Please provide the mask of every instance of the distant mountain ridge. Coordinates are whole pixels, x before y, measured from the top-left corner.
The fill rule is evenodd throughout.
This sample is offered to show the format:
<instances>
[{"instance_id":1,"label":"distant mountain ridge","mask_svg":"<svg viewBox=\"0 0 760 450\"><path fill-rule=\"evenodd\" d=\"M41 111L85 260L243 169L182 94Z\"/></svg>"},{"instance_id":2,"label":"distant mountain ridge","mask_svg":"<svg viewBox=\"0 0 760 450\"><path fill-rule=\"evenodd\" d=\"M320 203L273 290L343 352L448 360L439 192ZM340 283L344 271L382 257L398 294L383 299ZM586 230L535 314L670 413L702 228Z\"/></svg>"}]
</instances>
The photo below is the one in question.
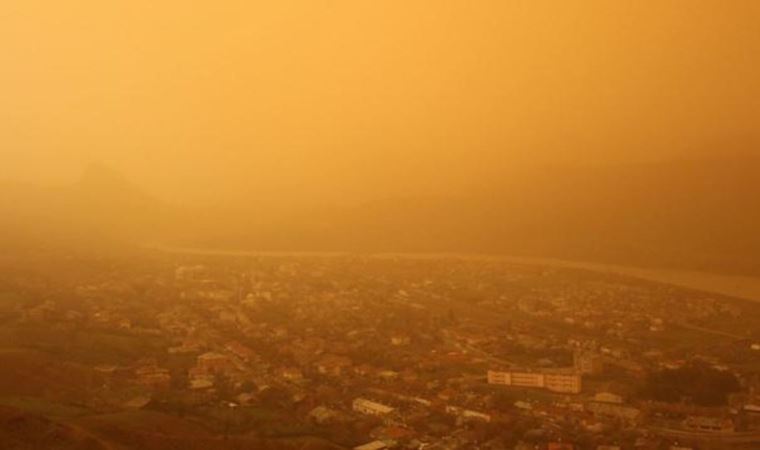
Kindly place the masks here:
<instances>
[{"instance_id":1,"label":"distant mountain ridge","mask_svg":"<svg viewBox=\"0 0 760 450\"><path fill-rule=\"evenodd\" d=\"M233 211L173 207L144 193L115 171L97 165L88 169L78 183L58 190L0 184L0 213L5 218L2 227L5 245L28 241L89 245L98 240L114 242L160 242L173 245L251 250L300 250L377 252L460 252L542 256L597 262L760 274L760 159L751 157L581 168L549 168L498 180L484 188L452 197L405 197L369 202L353 208L318 209L286 218L265 218L241 205Z\"/></svg>"},{"instance_id":2,"label":"distant mountain ridge","mask_svg":"<svg viewBox=\"0 0 760 450\"><path fill-rule=\"evenodd\" d=\"M760 274L760 158L729 158L721 160L688 161L540 171L495 183L487 189L466 193L456 198L402 198L371 202L356 208L325 212L318 211L274 225L266 233L229 235L209 244L215 246L281 249L423 252L453 251L553 257L598 262Z\"/></svg>"},{"instance_id":3,"label":"distant mountain ridge","mask_svg":"<svg viewBox=\"0 0 760 450\"><path fill-rule=\"evenodd\" d=\"M0 213L3 217L0 245L11 246L91 246L108 243L118 243L143 240L153 232L167 230L172 209L157 199L151 197L129 182L119 173L104 166L95 165L88 168L78 182L71 185L55 188L18 184L0 184Z\"/></svg>"}]
</instances>

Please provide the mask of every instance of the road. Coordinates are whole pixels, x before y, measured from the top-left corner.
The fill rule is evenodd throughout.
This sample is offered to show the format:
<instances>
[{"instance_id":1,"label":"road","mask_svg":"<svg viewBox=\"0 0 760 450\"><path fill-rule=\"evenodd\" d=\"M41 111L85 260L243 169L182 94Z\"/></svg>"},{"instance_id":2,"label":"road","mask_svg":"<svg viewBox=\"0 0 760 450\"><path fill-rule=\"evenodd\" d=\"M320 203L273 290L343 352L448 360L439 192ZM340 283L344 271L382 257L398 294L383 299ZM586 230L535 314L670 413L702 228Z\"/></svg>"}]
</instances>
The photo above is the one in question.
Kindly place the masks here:
<instances>
[{"instance_id":1,"label":"road","mask_svg":"<svg viewBox=\"0 0 760 450\"><path fill-rule=\"evenodd\" d=\"M648 430L662 436L677 439L706 441L713 442L719 442L725 444L760 444L760 432L715 433L691 431L676 429L653 427L647 427Z\"/></svg>"}]
</instances>

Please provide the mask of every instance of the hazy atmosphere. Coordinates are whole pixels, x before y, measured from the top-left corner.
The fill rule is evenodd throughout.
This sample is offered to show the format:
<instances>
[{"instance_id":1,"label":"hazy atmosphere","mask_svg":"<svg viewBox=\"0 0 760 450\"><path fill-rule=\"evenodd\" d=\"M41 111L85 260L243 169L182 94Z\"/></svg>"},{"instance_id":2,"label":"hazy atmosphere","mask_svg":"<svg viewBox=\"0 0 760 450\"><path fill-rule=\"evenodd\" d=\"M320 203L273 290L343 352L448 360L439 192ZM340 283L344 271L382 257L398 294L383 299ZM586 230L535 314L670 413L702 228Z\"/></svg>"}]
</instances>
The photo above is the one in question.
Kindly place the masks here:
<instances>
[{"instance_id":1,"label":"hazy atmosphere","mask_svg":"<svg viewBox=\"0 0 760 450\"><path fill-rule=\"evenodd\" d=\"M760 4L752 0L717 1L585 2L483 0L478 2L358 1L195 2L134 0L130 2L9 0L0 15L0 140L0 179L55 184L74 182L90 162L110 166L151 194L168 201L195 204L246 202L273 207L355 203L399 195L450 195L520 174L524 166L589 165L713 157L757 152L760 135L757 124L760 113Z\"/></svg>"},{"instance_id":2,"label":"hazy atmosphere","mask_svg":"<svg viewBox=\"0 0 760 450\"><path fill-rule=\"evenodd\" d=\"M760 0L0 0L0 450L760 450Z\"/></svg>"}]
</instances>

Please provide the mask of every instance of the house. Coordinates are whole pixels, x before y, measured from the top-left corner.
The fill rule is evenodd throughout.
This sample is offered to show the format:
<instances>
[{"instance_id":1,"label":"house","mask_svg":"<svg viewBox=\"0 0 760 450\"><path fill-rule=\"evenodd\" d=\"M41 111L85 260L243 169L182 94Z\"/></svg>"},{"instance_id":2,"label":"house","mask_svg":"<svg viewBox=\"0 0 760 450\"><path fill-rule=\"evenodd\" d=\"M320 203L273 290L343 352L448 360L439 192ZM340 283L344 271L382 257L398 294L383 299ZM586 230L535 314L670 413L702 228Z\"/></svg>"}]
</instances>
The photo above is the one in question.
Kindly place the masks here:
<instances>
[{"instance_id":1,"label":"house","mask_svg":"<svg viewBox=\"0 0 760 450\"><path fill-rule=\"evenodd\" d=\"M408 428L396 425L391 425L389 426L381 427L374 430L371 434L372 437L385 442L396 442L414 437L415 432Z\"/></svg>"},{"instance_id":2,"label":"house","mask_svg":"<svg viewBox=\"0 0 760 450\"><path fill-rule=\"evenodd\" d=\"M446 406L445 411L449 414L458 416L467 419L477 420L485 422L491 422L491 416L483 413L454 406Z\"/></svg>"},{"instance_id":3,"label":"house","mask_svg":"<svg viewBox=\"0 0 760 450\"><path fill-rule=\"evenodd\" d=\"M316 364L317 371L323 375L334 376L341 376L347 368L351 367L352 363L349 358L335 355L324 355Z\"/></svg>"},{"instance_id":4,"label":"house","mask_svg":"<svg viewBox=\"0 0 760 450\"><path fill-rule=\"evenodd\" d=\"M175 271L175 279L178 281L197 280L201 278L206 270L205 266L199 265L194 266L182 266L178 267Z\"/></svg>"},{"instance_id":5,"label":"house","mask_svg":"<svg viewBox=\"0 0 760 450\"><path fill-rule=\"evenodd\" d=\"M572 444L566 443L554 442L550 442L547 447L547 450L574 450L574 446Z\"/></svg>"},{"instance_id":6,"label":"house","mask_svg":"<svg viewBox=\"0 0 760 450\"><path fill-rule=\"evenodd\" d=\"M129 409L138 410L143 408L148 405L151 401L151 397L147 396L137 396L121 404L123 408Z\"/></svg>"},{"instance_id":7,"label":"house","mask_svg":"<svg viewBox=\"0 0 760 450\"><path fill-rule=\"evenodd\" d=\"M635 423L640 419L641 411L636 408L610 403L592 402L586 405L586 409L597 417L620 420L630 423Z\"/></svg>"},{"instance_id":8,"label":"house","mask_svg":"<svg viewBox=\"0 0 760 450\"><path fill-rule=\"evenodd\" d=\"M223 373L228 371L234 369L234 364L228 356L219 353L211 352L207 352L197 357L197 367L202 370L206 371L208 373Z\"/></svg>"},{"instance_id":9,"label":"house","mask_svg":"<svg viewBox=\"0 0 760 450\"><path fill-rule=\"evenodd\" d=\"M294 382L298 382L303 380L304 376L301 370L297 368L293 367L289 367L282 369L281 374L282 378L289 381Z\"/></svg>"},{"instance_id":10,"label":"house","mask_svg":"<svg viewBox=\"0 0 760 450\"><path fill-rule=\"evenodd\" d=\"M594 395L594 401L598 402L607 403L622 404L623 400L621 396L608 392L601 392Z\"/></svg>"},{"instance_id":11,"label":"house","mask_svg":"<svg viewBox=\"0 0 760 450\"><path fill-rule=\"evenodd\" d=\"M358 398L353 401L352 407L354 411L364 414L369 415L382 416L387 415L395 411L395 408L379 403L375 402L362 398Z\"/></svg>"},{"instance_id":12,"label":"house","mask_svg":"<svg viewBox=\"0 0 760 450\"><path fill-rule=\"evenodd\" d=\"M377 370L377 369L367 364L360 364L362 365L355 366L353 370L356 375L365 376L371 375L378 371Z\"/></svg>"},{"instance_id":13,"label":"house","mask_svg":"<svg viewBox=\"0 0 760 450\"><path fill-rule=\"evenodd\" d=\"M529 403L524 401L516 401L514 404L515 407L522 410L528 411L533 409L533 405Z\"/></svg>"},{"instance_id":14,"label":"house","mask_svg":"<svg viewBox=\"0 0 760 450\"><path fill-rule=\"evenodd\" d=\"M189 339L185 339L180 345L168 348L168 354L184 354L200 352L204 345L199 341Z\"/></svg>"},{"instance_id":15,"label":"house","mask_svg":"<svg viewBox=\"0 0 760 450\"><path fill-rule=\"evenodd\" d=\"M398 372L397 372L390 370L385 370L381 371L377 374L378 378L383 379L381 380L389 381L397 379L399 375Z\"/></svg>"},{"instance_id":16,"label":"house","mask_svg":"<svg viewBox=\"0 0 760 450\"><path fill-rule=\"evenodd\" d=\"M209 300L224 302L229 301L235 297L235 293L233 291L221 289L200 289L195 291L193 296L198 299Z\"/></svg>"},{"instance_id":17,"label":"house","mask_svg":"<svg viewBox=\"0 0 760 450\"><path fill-rule=\"evenodd\" d=\"M228 351L242 360L246 362L250 362L255 359L256 355L254 351L237 341L232 341L227 343L225 347Z\"/></svg>"},{"instance_id":18,"label":"house","mask_svg":"<svg viewBox=\"0 0 760 450\"><path fill-rule=\"evenodd\" d=\"M405 346L409 345L411 341L409 336L403 335L393 335L390 340L392 345L395 346Z\"/></svg>"},{"instance_id":19,"label":"house","mask_svg":"<svg viewBox=\"0 0 760 450\"><path fill-rule=\"evenodd\" d=\"M324 406L318 406L310 411L308 415L313 421L320 425L328 423L333 420L338 416L337 412L331 409Z\"/></svg>"},{"instance_id":20,"label":"house","mask_svg":"<svg viewBox=\"0 0 760 450\"><path fill-rule=\"evenodd\" d=\"M449 401L453 399L458 395L457 391L451 388L447 387L438 393L437 396L440 399L445 401Z\"/></svg>"},{"instance_id":21,"label":"house","mask_svg":"<svg viewBox=\"0 0 760 450\"><path fill-rule=\"evenodd\" d=\"M214 385L214 381L212 376L208 375L201 375L195 376L190 377L189 382L189 386L191 390L204 390L212 388Z\"/></svg>"},{"instance_id":22,"label":"house","mask_svg":"<svg viewBox=\"0 0 760 450\"><path fill-rule=\"evenodd\" d=\"M389 448L387 444L382 441L377 440L372 442L358 446L354 447L354 450L381 450Z\"/></svg>"},{"instance_id":23,"label":"house","mask_svg":"<svg viewBox=\"0 0 760 450\"><path fill-rule=\"evenodd\" d=\"M735 430L735 426L732 420L728 418L722 418L698 416L688 416L683 422L684 427L690 430L704 432L727 433L733 433Z\"/></svg>"},{"instance_id":24,"label":"house","mask_svg":"<svg viewBox=\"0 0 760 450\"><path fill-rule=\"evenodd\" d=\"M151 365L141 367L135 370L138 384L157 389L162 388L167 388L170 386L171 378L169 371L170 370Z\"/></svg>"}]
</instances>

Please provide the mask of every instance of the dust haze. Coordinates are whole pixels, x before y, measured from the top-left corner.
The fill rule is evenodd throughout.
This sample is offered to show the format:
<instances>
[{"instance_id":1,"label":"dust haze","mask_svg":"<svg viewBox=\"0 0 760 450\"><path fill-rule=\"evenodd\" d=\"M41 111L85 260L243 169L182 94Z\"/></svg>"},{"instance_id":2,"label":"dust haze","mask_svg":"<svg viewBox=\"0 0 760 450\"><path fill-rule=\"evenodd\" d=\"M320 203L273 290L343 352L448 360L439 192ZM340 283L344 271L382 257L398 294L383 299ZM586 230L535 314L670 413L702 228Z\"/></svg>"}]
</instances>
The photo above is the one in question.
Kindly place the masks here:
<instances>
[{"instance_id":1,"label":"dust haze","mask_svg":"<svg viewBox=\"0 0 760 450\"><path fill-rule=\"evenodd\" d=\"M183 244L266 249L488 251L691 266L722 266L747 271L756 243L741 249L757 217L750 206L756 193L760 83L760 32L754 24L760 9L753 1L705 2L697 9L670 1L653 4L480 2L476 5L434 5L429 2L279 2L274 5L245 2L205 3L186 9L177 2L113 4L81 1L69 6L15 1L2 19L5 69L0 77L2 156L0 180L11 185L6 202L32 210L20 222L52 214L61 223L77 222L83 206L37 206L15 196L24 190L70 188L102 169L164 206L160 226L150 226L157 205L122 216L118 199L127 194L91 186L96 216L112 211L118 227L162 231L154 236L130 234L132 240L165 241L168 233ZM194 209L177 216L176 208Z\"/></svg>"},{"instance_id":2,"label":"dust haze","mask_svg":"<svg viewBox=\"0 0 760 450\"><path fill-rule=\"evenodd\" d=\"M3 0L0 10L0 449L284 450L752 450L760 448L760 4L755 0L583 0L300 0L96 1Z\"/></svg>"},{"instance_id":3,"label":"dust haze","mask_svg":"<svg viewBox=\"0 0 760 450\"><path fill-rule=\"evenodd\" d=\"M2 178L51 184L76 181L85 166L94 162L113 167L152 194L172 202L213 204L227 202L318 204L351 203L405 194L446 195L518 173L524 166L587 165L698 158L757 151L760 86L760 33L755 25L760 9L755 1L701 2L699 7L686 7L679 0L644 3L483 1L473 5L439 4L416 0L404 2L200 2L191 9L178 1L110 3L91 1L57 4L41 1L12 1L1 19L4 68L0 76L2 156Z\"/></svg>"}]
</instances>

